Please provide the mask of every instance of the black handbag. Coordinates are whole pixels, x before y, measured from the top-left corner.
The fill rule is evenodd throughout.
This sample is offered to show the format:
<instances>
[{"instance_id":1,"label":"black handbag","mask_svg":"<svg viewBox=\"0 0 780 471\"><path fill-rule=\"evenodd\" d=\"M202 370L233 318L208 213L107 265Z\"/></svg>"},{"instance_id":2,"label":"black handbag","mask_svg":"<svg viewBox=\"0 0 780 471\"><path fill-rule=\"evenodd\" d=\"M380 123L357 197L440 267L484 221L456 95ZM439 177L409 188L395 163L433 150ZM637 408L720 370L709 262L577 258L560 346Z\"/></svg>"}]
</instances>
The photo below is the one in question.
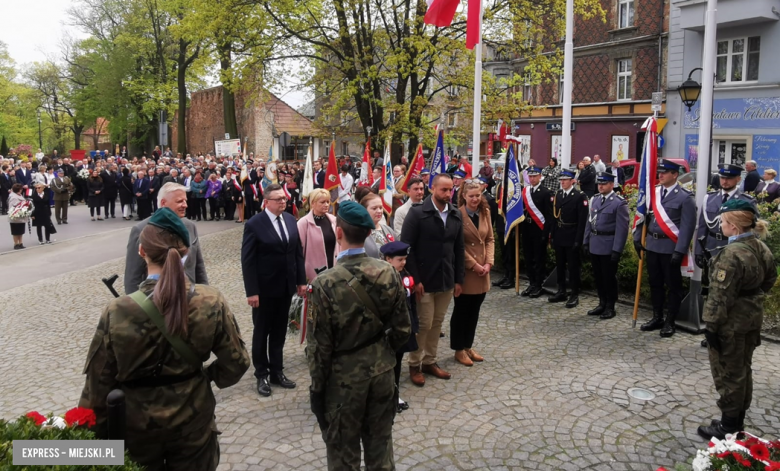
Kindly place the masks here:
<instances>
[{"instance_id":1,"label":"black handbag","mask_svg":"<svg viewBox=\"0 0 780 471\"><path fill-rule=\"evenodd\" d=\"M54 225L51 221L49 221L48 226L48 233L51 234L56 234L57 232L57 231Z\"/></svg>"}]
</instances>

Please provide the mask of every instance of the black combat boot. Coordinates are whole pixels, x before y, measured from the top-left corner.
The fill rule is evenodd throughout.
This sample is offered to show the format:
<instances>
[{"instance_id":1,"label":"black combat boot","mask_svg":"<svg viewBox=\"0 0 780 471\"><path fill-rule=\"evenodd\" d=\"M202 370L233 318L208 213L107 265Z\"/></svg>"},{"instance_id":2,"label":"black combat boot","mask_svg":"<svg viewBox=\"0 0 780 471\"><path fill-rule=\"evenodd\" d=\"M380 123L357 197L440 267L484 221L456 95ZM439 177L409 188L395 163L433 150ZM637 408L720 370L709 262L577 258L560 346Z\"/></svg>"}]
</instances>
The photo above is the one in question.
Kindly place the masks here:
<instances>
[{"instance_id":1,"label":"black combat boot","mask_svg":"<svg viewBox=\"0 0 780 471\"><path fill-rule=\"evenodd\" d=\"M531 288L531 290L528 295L531 298L538 298L542 296L543 294L543 290L541 286L535 286Z\"/></svg>"},{"instance_id":2,"label":"black combat boot","mask_svg":"<svg viewBox=\"0 0 780 471\"><path fill-rule=\"evenodd\" d=\"M654 311L652 319L646 323L640 326L640 331L653 331L662 328L664 324L663 315L662 311Z\"/></svg>"},{"instance_id":3,"label":"black combat boot","mask_svg":"<svg viewBox=\"0 0 780 471\"><path fill-rule=\"evenodd\" d=\"M521 292L520 295L524 297L526 297L530 295L534 290L534 288L533 286L529 284L526 288L526 289Z\"/></svg>"},{"instance_id":4,"label":"black combat boot","mask_svg":"<svg viewBox=\"0 0 780 471\"><path fill-rule=\"evenodd\" d=\"M575 307L578 306L579 302L578 294L576 291L572 291L565 305L565 307L570 309Z\"/></svg>"},{"instance_id":5,"label":"black combat boot","mask_svg":"<svg viewBox=\"0 0 780 471\"><path fill-rule=\"evenodd\" d=\"M746 412L742 411L740 414L737 427L740 432L745 430L744 423ZM711 426L715 426L721 423L721 419L713 419L711 422Z\"/></svg>"},{"instance_id":6,"label":"black combat boot","mask_svg":"<svg viewBox=\"0 0 780 471\"><path fill-rule=\"evenodd\" d=\"M548 302L552 303L556 303L565 301L567 298L566 292L564 291L558 291L552 296L548 297Z\"/></svg>"},{"instance_id":7,"label":"black combat boot","mask_svg":"<svg viewBox=\"0 0 780 471\"><path fill-rule=\"evenodd\" d=\"M595 308L588 311L586 315L592 316L596 316L600 315L605 311L607 304L604 300L600 298L599 303Z\"/></svg>"},{"instance_id":8,"label":"black combat boot","mask_svg":"<svg viewBox=\"0 0 780 471\"><path fill-rule=\"evenodd\" d=\"M501 279L493 281L491 286L498 287L503 284L506 279L508 278L506 274L501 278Z\"/></svg>"},{"instance_id":9,"label":"black combat boot","mask_svg":"<svg viewBox=\"0 0 780 471\"><path fill-rule=\"evenodd\" d=\"M739 422L739 418L734 418L723 415L721 420L717 422L715 421L709 426L699 426L697 430L698 434L708 440L714 437L721 440L725 439L726 434L733 434L740 431Z\"/></svg>"},{"instance_id":10,"label":"black combat boot","mask_svg":"<svg viewBox=\"0 0 780 471\"><path fill-rule=\"evenodd\" d=\"M609 302L601 315L600 314L600 319L605 320L613 318L616 316L615 306L615 302L610 302L610 304Z\"/></svg>"},{"instance_id":11,"label":"black combat boot","mask_svg":"<svg viewBox=\"0 0 780 471\"><path fill-rule=\"evenodd\" d=\"M660 336L664 338L672 337L676 331L675 325L675 321L676 315L670 313L666 318L663 327L660 332Z\"/></svg>"}]
</instances>

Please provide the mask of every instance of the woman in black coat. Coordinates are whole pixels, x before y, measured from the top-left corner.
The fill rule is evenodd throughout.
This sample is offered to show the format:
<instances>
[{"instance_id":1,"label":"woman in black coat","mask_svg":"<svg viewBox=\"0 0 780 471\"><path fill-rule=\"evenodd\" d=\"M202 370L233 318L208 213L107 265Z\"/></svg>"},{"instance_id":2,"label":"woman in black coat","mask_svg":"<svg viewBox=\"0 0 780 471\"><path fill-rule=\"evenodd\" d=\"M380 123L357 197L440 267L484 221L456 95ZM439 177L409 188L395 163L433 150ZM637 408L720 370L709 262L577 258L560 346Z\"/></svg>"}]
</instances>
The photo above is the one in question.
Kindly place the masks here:
<instances>
[{"instance_id":1,"label":"woman in black coat","mask_svg":"<svg viewBox=\"0 0 780 471\"><path fill-rule=\"evenodd\" d=\"M51 221L51 209L50 202L51 190L47 188L44 183L36 183L32 195L33 211L31 217L33 225L37 227L37 233L40 245L51 243L50 236L55 231ZM45 243L44 240L44 232L45 234Z\"/></svg>"},{"instance_id":2,"label":"woman in black coat","mask_svg":"<svg viewBox=\"0 0 780 471\"><path fill-rule=\"evenodd\" d=\"M102 192L104 188L103 180L99 175L99 171L95 169L91 171L91 175L87 182L91 220L95 222L95 212L97 212L97 219L102 221L101 212L101 208L103 205L103 199Z\"/></svg>"},{"instance_id":3,"label":"woman in black coat","mask_svg":"<svg viewBox=\"0 0 780 471\"><path fill-rule=\"evenodd\" d=\"M122 170L122 176L118 187L120 202L122 210L123 219L130 220L132 215L133 191L133 184L129 169L125 167Z\"/></svg>"}]
</instances>

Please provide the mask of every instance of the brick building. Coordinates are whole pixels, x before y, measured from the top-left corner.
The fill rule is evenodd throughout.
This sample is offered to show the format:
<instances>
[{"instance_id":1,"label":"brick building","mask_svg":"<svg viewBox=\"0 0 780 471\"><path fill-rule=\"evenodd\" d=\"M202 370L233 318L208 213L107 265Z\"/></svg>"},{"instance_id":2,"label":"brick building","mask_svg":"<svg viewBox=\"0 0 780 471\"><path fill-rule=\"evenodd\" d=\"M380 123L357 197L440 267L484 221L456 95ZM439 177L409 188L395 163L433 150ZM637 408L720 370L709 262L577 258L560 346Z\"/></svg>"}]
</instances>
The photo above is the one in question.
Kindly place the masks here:
<instances>
[{"instance_id":1,"label":"brick building","mask_svg":"<svg viewBox=\"0 0 780 471\"><path fill-rule=\"evenodd\" d=\"M282 160L301 160L305 159L311 139L314 145L315 155L319 152L320 139L316 136L310 119L301 114L270 92L264 91L258 97L246 92L238 93L235 98L238 136L229 137L241 139L246 153L252 152L266 159L270 149ZM223 108L222 85L192 93L186 117L187 140L186 147L190 153L214 151L214 140L225 139ZM284 147L280 147L280 136L286 132L290 137L289 144ZM177 130L173 125L171 142L177 142Z\"/></svg>"},{"instance_id":2,"label":"brick building","mask_svg":"<svg viewBox=\"0 0 780 471\"><path fill-rule=\"evenodd\" d=\"M634 159L641 148L644 135L640 128L644 119L651 114L651 93L665 89L669 9L668 0L600 0L607 14L606 24L599 18L585 20L577 16L574 27L574 62L572 108L573 127L571 163L577 163L585 156L601 155L604 162L619 158ZM550 158L558 155L561 138L559 125L563 117L562 96L563 77L555 83L544 83L536 86L526 85L523 89L524 98L533 105L545 107L513 118L515 133L530 139L530 156L540 165L546 165ZM513 72L522 75L527 61L524 57L506 60L488 60L484 67L497 75ZM495 57L489 50L488 57ZM558 45L563 48L563 39Z\"/></svg>"}]
</instances>

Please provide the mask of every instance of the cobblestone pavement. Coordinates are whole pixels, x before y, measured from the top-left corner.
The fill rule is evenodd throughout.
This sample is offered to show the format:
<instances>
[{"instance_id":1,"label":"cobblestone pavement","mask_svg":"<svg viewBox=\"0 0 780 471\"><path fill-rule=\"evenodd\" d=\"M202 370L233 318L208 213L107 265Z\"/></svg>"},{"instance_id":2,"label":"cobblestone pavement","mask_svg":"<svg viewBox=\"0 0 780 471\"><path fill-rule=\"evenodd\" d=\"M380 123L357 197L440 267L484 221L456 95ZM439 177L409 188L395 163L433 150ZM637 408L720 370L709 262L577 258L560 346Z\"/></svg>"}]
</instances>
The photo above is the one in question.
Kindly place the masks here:
<instances>
[{"instance_id":1,"label":"cobblestone pavement","mask_svg":"<svg viewBox=\"0 0 780 471\"><path fill-rule=\"evenodd\" d=\"M440 365L454 374L449 382L429 377L424 389L412 386L405 367L400 394L412 407L397 417L393 432L397 469L465 470L470 469L550 469L648 470L687 462L704 443L696 434L696 427L718 415L706 353L695 337L678 333L671 340L630 328L629 309L621 306L618 318L603 322L583 314L596 303L585 297L579 309L569 310L541 299L516 298L513 291L491 290L483 307L475 347L487 360L470 368L455 364L446 337L440 342ZM60 414L77 402L83 382L81 368L102 307L111 299L99 278L123 271L123 260L114 260L83 270L47 279L0 294L0 418L11 419L34 409ZM272 398L259 398L251 371L234 387L217 392L217 419L221 430L222 470L266 469L283 470L325 469L324 446L308 406L308 374L302 345L289 338L285 351L287 376L298 382L297 390L274 389ZM249 345L252 328L250 310L245 304L239 266L241 228L201 237L210 280L226 294ZM780 345L766 343L757 349L754 359L755 400L747 416L747 429L760 435L779 437L780 415L776 393L779 384ZM642 387L656 393L656 399L645 403L628 397L627 388Z\"/></svg>"}]
</instances>

